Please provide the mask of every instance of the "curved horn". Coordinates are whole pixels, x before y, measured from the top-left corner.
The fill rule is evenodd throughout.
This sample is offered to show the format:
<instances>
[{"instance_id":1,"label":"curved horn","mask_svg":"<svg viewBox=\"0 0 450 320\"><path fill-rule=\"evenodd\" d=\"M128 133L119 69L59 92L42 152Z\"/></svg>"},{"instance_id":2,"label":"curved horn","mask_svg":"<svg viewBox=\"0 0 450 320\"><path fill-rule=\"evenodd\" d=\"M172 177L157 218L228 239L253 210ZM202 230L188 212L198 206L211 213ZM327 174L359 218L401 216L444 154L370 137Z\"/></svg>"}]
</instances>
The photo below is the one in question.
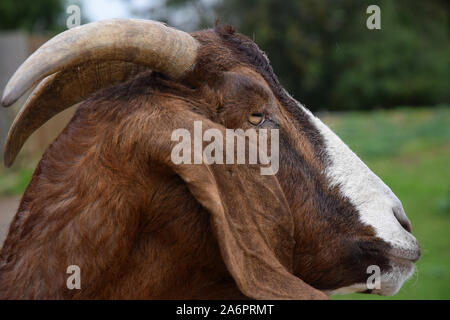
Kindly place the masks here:
<instances>
[{"instance_id":1,"label":"curved horn","mask_svg":"<svg viewBox=\"0 0 450 320\"><path fill-rule=\"evenodd\" d=\"M101 89L128 80L143 71L148 70L148 67L127 62L119 61L107 61L105 62L89 62L71 69L67 69L58 72L46 77L35 87L18 113L10 129L5 143L4 154L4 162L5 166L10 167L27 139L36 130L54 116L75 104L81 102L84 98Z\"/></svg>"},{"instance_id":2,"label":"curved horn","mask_svg":"<svg viewBox=\"0 0 450 320\"><path fill-rule=\"evenodd\" d=\"M72 67L87 60L96 60L100 61L111 60L127 61L147 65L153 70L163 73L170 77L179 78L194 65L198 43L190 34L166 26L159 22L135 19L113 19L91 23L68 30L54 37L43 45L22 64L9 81L5 89L2 100L2 105L7 106L12 104L28 89L39 80L61 69Z\"/></svg>"},{"instance_id":3,"label":"curved horn","mask_svg":"<svg viewBox=\"0 0 450 320\"><path fill-rule=\"evenodd\" d=\"M5 147L4 158L5 165L10 166L27 138L38 128L54 115L83 100L89 95L100 89L126 80L147 68L176 79L181 77L194 66L199 43L189 34L166 26L159 22L135 19L112 19L92 23L68 30L56 36L43 45L22 64L9 81L4 91L2 102L3 106L10 106L15 102L31 87L42 80L34 89L16 118L10 130Z\"/></svg>"}]
</instances>

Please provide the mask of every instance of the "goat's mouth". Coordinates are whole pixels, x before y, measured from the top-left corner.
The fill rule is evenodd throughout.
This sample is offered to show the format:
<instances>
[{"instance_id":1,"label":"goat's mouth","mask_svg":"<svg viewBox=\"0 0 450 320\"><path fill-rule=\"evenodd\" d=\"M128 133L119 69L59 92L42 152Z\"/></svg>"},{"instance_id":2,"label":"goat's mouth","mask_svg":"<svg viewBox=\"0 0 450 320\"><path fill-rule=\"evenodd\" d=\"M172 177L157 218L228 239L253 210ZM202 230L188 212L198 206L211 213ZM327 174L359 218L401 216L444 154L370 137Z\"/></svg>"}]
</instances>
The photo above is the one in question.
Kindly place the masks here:
<instances>
[{"instance_id":1,"label":"goat's mouth","mask_svg":"<svg viewBox=\"0 0 450 320\"><path fill-rule=\"evenodd\" d=\"M410 265L414 265L414 263L419 259L412 259L399 256L389 255L387 256L391 262L396 264L408 266Z\"/></svg>"},{"instance_id":2,"label":"goat's mouth","mask_svg":"<svg viewBox=\"0 0 450 320\"><path fill-rule=\"evenodd\" d=\"M389 257L389 271L382 271L379 275L375 282L369 280L365 283L358 283L345 287L332 290L325 290L324 292L330 295L346 293L355 293L355 292L367 294L375 294L383 296L391 296L397 293L403 285L405 281L411 277L414 272L415 266L414 261L400 257Z\"/></svg>"},{"instance_id":3,"label":"goat's mouth","mask_svg":"<svg viewBox=\"0 0 450 320\"><path fill-rule=\"evenodd\" d=\"M340 288L329 290L324 290L328 295L354 293L375 294L385 296L391 296L397 293L403 285L412 275L415 269L415 262L419 260L420 256L420 251L419 247L412 246L409 248L392 247L392 246L377 242L360 242L359 246L364 249L365 254L370 258L369 266L364 271L366 276L365 280Z\"/></svg>"},{"instance_id":4,"label":"goat's mouth","mask_svg":"<svg viewBox=\"0 0 450 320\"><path fill-rule=\"evenodd\" d=\"M387 255L389 259L400 262L404 262L406 261L414 263L418 261L420 259L421 253L420 248L417 247L417 248L413 250L411 249L393 248L387 252Z\"/></svg>"},{"instance_id":5,"label":"goat's mouth","mask_svg":"<svg viewBox=\"0 0 450 320\"><path fill-rule=\"evenodd\" d=\"M373 257L382 257L389 261L389 265L396 264L410 266L419 260L421 256L421 252L420 248L417 243L411 243L403 247L399 246L394 246L390 244L382 242L365 241L363 242L359 242L358 245L363 251Z\"/></svg>"},{"instance_id":6,"label":"goat's mouth","mask_svg":"<svg viewBox=\"0 0 450 320\"><path fill-rule=\"evenodd\" d=\"M415 264L410 260L396 257L391 260L391 271L381 274L381 282L379 288L372 289L370 293L385 296L391 296L396 294L407 280L413 275L415 268Z\"/></svg>"},{"instance_id":7,"label":"goat's mouth","mask_svg":"<svg viewBox=\"0 0 450 320\"><path fill-rule=\"evenodd\" d=\"M407 280L411 277L415 269L415 262L419 260L420 256L420 250L409 250L393 249L388 251L385 256L389 259L390 271L382 272L380 278L380 283L379 287L364 291L364 293L379 294L377 295L390 296L396 294Z\"/></svg>"}]
</instances>

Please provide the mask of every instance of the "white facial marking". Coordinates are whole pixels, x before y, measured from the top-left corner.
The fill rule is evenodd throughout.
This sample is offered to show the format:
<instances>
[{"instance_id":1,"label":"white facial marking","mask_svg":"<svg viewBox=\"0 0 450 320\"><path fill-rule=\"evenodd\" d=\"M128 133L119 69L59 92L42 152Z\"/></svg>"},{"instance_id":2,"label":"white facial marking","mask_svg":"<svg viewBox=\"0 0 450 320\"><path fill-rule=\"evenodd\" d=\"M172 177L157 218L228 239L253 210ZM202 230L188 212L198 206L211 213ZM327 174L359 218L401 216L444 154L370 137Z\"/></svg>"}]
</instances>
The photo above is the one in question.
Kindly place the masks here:
<instances>
[{"instance_id":1,"label":"white facial marking","mask_svg":"<svg viewBox=\"0 0 450 320\"><path fill-rule=\"evenodd\" d=\"M362 222L373 227L378 237L387 242L396 248L401 248L405 250L404 255L408 254L408 258L415 258L415 254L418 248L417 241L413 235L405 230L397 219L394 214L394 210L398 211L398 215L405 215L400 201L383 181L370 170L340 139L337 135L333 132L321 121L304 108L310 117L315 126L321 133L324 139L329 157L331 162L326 170L331 186L337 186L343 195L348 198L358 211Z\"/></svg>"},{"instance_id":2,"label":"white facial marking","mask_svg":"<svg viewBox=\"0 0 450 320\"><path fill-rule=\"evenodd\" d=\"M390 254L407 259L418 259L420 250L418 243L415 237L404 229L398 220L402 220L405 225L409 223L400 201L383 181L377 176L343 143L341 139L307 109L297 102L298 106L309 115L312 122L322 135L325 143L330 162L325 172L331 186L337 186L343 196L347 198L358 211L361 222L372 227L378 237L390 244L393 248ZM414 269L414 265L411 261L405 260L391 259L392 271L382 274L381 279L381 289L373 290L373 293L388 295L395 294L406 280L410 277ZM367 290L366 284L355 284L348 287L337 289L329 292L330 294L341 293L358 292Z\"/></svg>"}]
</instances>

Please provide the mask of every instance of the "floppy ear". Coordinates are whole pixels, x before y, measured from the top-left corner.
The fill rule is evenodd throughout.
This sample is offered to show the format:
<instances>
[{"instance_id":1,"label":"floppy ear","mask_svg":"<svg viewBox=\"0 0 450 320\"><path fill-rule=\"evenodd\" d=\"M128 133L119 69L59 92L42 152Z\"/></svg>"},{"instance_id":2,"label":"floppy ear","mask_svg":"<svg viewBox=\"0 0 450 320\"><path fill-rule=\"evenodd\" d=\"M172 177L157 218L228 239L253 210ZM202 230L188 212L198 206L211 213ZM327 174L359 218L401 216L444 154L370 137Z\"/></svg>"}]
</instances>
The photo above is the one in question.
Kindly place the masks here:
<instances>
[{"instance_id":1,"label":"floppy ear","mask_svg":"<svg viewBox=\"0 0 450 320\"><path fill-rule=\"evenodd\" d=\"M327 299L326 295L310 286L292 274L294 240L293 236L294 228L293 217L276 176L272 175L260 175L260 165L236 164L176 164L171 161L167 145L171 143L171 149L177 142L171 142L171 132L156 133L158 143L153 139L152 148L156 148L155 143L160 144L157 149L164 150L166 164L184 180L193 196L210 213L212 226L220 247L222 256L228 269L242 293L251 298L260 299ZM202 121L203 132L213 128L221 131L223 137L225 137L225 128L192 112L178 112L158 121L164 121L166 128L176 129L180 128L188 130L193 138L194 121ZM224 144L223 150L227 150Z\"/></svg>"}]
</instances>

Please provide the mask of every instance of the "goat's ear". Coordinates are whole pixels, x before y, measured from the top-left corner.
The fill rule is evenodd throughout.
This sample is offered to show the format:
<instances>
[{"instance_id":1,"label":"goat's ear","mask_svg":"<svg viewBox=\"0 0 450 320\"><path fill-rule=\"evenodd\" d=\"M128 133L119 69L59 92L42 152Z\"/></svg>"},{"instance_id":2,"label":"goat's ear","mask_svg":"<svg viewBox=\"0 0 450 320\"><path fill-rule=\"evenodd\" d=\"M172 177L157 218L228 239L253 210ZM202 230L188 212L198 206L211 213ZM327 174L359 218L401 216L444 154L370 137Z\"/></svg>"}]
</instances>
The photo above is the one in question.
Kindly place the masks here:
<instances>
[{"instance_id":1,"label":"goat's ear","mask_svg":"<svg viewBox=\"0 0 450 320\"><path fill-rule=\"evenodd\" d=\"M218 241L225 264L241 291L248 297L258 299L327 299L326 295L310 286L292 274L294 242L294 228L293 217L276 176L272 175L261 175L260 165L238 164L233 165L221 164L176 164L167 158L166 152L166 163L182 178L197 201L211 213L212 228ZM217 124L190 113L176 116L179 120L177 127L187 129L193 138L193 120L202 120L203 131L214 128L219 130L225 138L225 128ZM167 140L165 150L167 151Z\"/></svg>"}]
</instances>

